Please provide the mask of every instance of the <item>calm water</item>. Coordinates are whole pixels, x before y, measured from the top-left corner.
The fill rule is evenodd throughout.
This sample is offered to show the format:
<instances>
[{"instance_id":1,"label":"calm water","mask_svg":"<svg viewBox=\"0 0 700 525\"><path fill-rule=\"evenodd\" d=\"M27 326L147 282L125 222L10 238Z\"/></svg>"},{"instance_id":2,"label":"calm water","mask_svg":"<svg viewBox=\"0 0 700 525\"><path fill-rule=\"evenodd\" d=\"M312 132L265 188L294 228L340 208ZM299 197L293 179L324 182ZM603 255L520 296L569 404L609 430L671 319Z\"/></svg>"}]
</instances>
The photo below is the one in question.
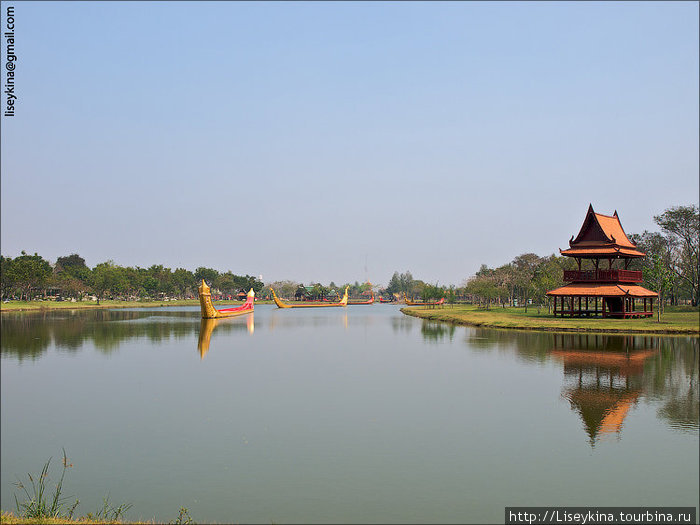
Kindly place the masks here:
<instances>
[{"instance_id":1,"label":"calm water","mask_svg":"<svg viewBox=\"0 0 700 525\"><path fill-rule=\"evenodd\" d=\"M113 503L133 503L127 517L173 521L183 505L198 522L312 523L413 522L503 522L505 505L698 506L698 338L674 338L536 334L447 326L403 316L395 306L380 305L312 310L281 310L261 304L252 316L203 324L197 307L2 315L1 506L14 511L15 477L38 471L51 455L56 478L62 446L75 466L66 474L65 493L80 498L79 513L95 512L106 494Z\"/></svg>"}]
</instances>

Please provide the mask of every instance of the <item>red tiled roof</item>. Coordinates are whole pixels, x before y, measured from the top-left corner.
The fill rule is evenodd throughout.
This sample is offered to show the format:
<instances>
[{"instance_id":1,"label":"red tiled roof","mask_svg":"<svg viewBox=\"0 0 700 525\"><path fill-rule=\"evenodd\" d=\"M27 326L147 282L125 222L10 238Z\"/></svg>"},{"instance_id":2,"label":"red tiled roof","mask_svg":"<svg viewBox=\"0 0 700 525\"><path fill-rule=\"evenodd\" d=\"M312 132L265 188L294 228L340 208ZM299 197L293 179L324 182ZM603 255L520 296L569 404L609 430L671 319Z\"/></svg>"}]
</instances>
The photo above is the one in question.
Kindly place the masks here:
<instances>
[{"instance_id":1,"label":"red tiled roof","mask_svg":"<svg viewBox=\"0 0 700 525\"><path fill-rule=\"evenodd\" d=\"M578 257L585 257L587 256L600 257L608 255L615 256L644 257L645 253L635 249L621 248L613 246L589 248L589 247L578 245L565 250L559 250L562 255Z\"/></svg>"},{"instance_id":2,"label":"red tiled roof","mask_svg":"<svg viewBox=\"0 0 700 525\"><path fill-rule=\"evenodd\" d=\"M603 296L607 297L620 296L620 297L628 295L635 297L657 297L657 293L637 285L615 284L572 283L546 293L550 296Z\"/></svg>"},{"instance_id":3,"label":"red tiled roof","mask_svg":"<svg viewBox=\"0 0 700 525\"><path fill-rule=\"evenodd\" d=\"M644 253L636 249L636 245L629 239L623 229L616 211L612 216L596 213L590 204L589 209L577 236L569 242L570 248L561 251L562 255L581 257L591 256L596 257L607 255L634 257L644 257Z\"/></svg>"},{"instance_id":4,"label":"red tiled roof","mask_svg":"<svg viewBox=\"0 0 700 525\"><path fill-rule=\"evenodd\" d=\"M596 213L594 213L596 219L606 235L615 241L618 246L634 249L636 246L629 240L622 227L616 212L613 216L608 216Z\"/></svg>"}]
</instances>

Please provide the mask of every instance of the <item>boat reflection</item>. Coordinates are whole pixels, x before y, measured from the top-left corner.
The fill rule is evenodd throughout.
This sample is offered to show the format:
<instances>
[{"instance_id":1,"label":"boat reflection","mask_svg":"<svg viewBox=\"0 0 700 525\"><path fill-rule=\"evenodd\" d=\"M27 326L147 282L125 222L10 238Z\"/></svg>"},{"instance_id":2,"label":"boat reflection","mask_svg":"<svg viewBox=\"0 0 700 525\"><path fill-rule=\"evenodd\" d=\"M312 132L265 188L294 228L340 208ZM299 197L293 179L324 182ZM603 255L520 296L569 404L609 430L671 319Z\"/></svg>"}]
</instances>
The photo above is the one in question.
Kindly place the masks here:
<instances>
[{"instance_id":1,"label":"boat reflection","mask_svg":"<svg viewBox=\"0 0 700 525\"><path fill-rule=\"evenodd\" d=\"M254 332L254 312L252 312L245 317L245 325L242 324L242 318L216 319L208 319L202 318L201 321L198 342L198 350L202 360L208 352L210 347L212 334L215 328L221 324L226 325L230 329L245 328L251 336Z\"/></svg>"}]
</instances>

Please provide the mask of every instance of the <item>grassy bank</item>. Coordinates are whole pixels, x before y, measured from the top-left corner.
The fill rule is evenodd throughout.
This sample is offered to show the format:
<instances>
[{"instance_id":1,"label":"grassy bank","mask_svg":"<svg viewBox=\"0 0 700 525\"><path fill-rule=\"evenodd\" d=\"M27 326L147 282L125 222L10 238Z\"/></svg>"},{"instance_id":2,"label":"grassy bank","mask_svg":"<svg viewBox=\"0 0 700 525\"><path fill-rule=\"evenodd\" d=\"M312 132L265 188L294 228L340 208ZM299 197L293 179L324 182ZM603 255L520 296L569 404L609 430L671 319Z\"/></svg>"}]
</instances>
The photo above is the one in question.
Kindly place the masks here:
<instances>
[{"instance_id":1,"label":"grassy bank","mask_svg":"<svg viewBox=\"0 0 700 525\"><path fill-rule=\"evenodd\" d=\"M124 523L147 524L152 524L156 522L108 520L97 520L92 517L85 517L73 519L44 517L38 518L27 518L19 517L12 513L3 511L0 515L0 524L5 525L11 525L26 524L30 525L39 524L55 525L62 524L120 524Z\"/></svg>"},{"instance_id":2,"label":"grassy bank","mask_svg":"<svg viewBox=\"0 0 700 525\"><path fill-rule=\"evenodd\" d=\"M404 314L426 319L441 321L464 325L504 329L555 331L580 331L618 333L700 334L700 312L699 308L679 307L669 307L661 317L661 322L657 322L655 313L654 318L636 319L568 318L555 317L544 309L538 314L536 307L528 307L527 314L524 308L494 308L487 310L470 305L456 305L453 307L447 306L443 308L407 307L400 309Z\"/></svg>"},{"instance_id":3,"label":"grassy bank","mask_svg":"<svg viewBox=\"0 0 700 525\"><path fill-rule=\"evenodd\" d=\"M94 301L71 302L69 301L12 301L0 304L0 312L36 311L47 310L64 310L110 308L146 308L163 307L186 306L199 306L199 299L186 299L184 300L160 301L132 301L102 300L99 305ZM243 304L243 301L216 301L214 306L219 307L225 305L234 305ZM261 304L272 304L272 301L261 300L255 302L256 305Z\"/></svg>"}]
</instances>

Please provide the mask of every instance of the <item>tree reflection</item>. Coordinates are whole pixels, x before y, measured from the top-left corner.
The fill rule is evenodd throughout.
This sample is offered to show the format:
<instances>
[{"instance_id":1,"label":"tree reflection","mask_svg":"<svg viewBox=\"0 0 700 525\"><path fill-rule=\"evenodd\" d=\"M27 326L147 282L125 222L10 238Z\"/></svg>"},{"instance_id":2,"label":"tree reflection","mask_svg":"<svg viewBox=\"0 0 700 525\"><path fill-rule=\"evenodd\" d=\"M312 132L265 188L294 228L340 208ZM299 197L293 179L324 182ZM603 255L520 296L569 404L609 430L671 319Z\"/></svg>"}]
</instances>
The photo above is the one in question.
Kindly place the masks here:
<instances>
[{"instance_id":1,"label":"tree reflection","mask_svg":"<svg viewBox=\"0 0 700 525\"><path fill-rule=\"evenodd\" d=\"M102 310L82 311L46 312L14 314L3 314L1 318L1 343L0 350L3 356L12 355L20 361L27 359L37 359L52 346L65 351L76 352L90 342L98 350L107 354L114 351L127 340L143 338L157 344L190 336L195 333L199 324L199 312L167 312L155 314L151 311Z\"/></svg>"},{"instance_id":2,"label":"tree reflection","mask_svg":"<svg viewBox=\"0 0 700 525\"><path fill-rule=\"evenodd\" d=\"M441 342L447 337L452 342L456 328L455 324L424 320L421 325L421 333L424 340L436 343Z\"/></svg>"}]
</instances>

